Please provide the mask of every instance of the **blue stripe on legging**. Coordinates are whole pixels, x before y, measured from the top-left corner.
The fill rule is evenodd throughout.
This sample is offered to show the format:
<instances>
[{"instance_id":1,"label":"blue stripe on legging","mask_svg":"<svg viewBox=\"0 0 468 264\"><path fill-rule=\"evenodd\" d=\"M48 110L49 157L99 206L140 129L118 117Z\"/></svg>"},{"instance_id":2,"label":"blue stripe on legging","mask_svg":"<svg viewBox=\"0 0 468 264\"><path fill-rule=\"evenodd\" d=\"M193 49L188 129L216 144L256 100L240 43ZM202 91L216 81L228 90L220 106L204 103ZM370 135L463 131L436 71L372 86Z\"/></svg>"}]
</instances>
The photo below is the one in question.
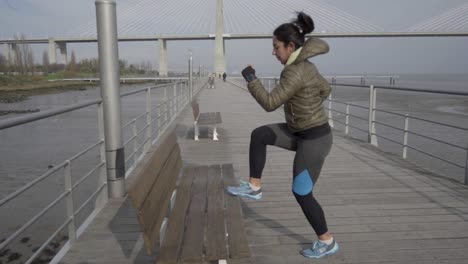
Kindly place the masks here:
<instances>
[{"instance_id":1,"label":"blue stripe on legging","mask_svg":"<svg viewBox=\"0 0 468 264\"><path fill-rule=\"evenodd\" d=\"M313 188L313 185L312 178L309 173L308 170L304 170L298 175L294 178L293 185L293 192L299 195L305 195L311 192Z\"/></svg>"}]
</instances>

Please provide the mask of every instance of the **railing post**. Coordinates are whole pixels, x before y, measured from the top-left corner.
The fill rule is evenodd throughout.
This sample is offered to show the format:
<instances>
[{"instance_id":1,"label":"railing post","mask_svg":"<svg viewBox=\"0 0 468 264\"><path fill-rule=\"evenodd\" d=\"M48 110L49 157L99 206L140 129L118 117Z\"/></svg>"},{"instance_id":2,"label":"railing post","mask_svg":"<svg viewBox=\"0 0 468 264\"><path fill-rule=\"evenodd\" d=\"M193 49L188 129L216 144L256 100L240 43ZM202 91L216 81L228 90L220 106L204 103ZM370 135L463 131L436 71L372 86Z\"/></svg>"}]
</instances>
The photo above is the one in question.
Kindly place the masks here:
<instances>
[{"instance_id":1,"label":"railing post","mask_svg":"<svg viewBox=\"0 0 468 264\"><path fill-rule=\"evenodd\" d=\"M162 104L158 104L160 105L157 108L157 130L158 132L156 137L159 137L161 130L161 116L162 116L161 112Z\"/></svg>"},{"instance_id":2,"label":"railing post","mask_svg":"<svg viewBox=\"0 0 468 264\"><path fill-rule=\"evenodd\" d=\"M407 113L405 116L404 137L403 142L403 152L402 156L405 160L407 157L407 146L408 140L409 122L409 117Z\"/></svg>"},{"instance_id":3,"label":"railing post","mask_svg":"<svg viewBox=\"0 0 468 264\"><path fill-rule=\"evenodd\" d=\"M104 114L106 155L107 175L109 194L112 198L122 197L126 194L125 187L125 157L121 129L120 86L118 46L117 39L116 4L114 0L95 0L96 12L99 62L100 66L101 95L103 102Z\"/></svg>"},{"instance_id":4,"label":"railing post","mask_svg":"<svg viewBox=\"0 0 468 264\"><path fill-rule=\"evenodd\" d=\"M164 102L165 116L165 120L166 124L165 124L166 126L170 119L170 109L168 103L167 91L167 87L165 85L164 90Z\"/></svg>"},{"instance_id":5,"label":"railing post","mask_svg":"<svg viewBox=\"0 0 468 264\"><path fill-rule=\"evenodd\" d=\"M467 144L466 153L465 169L465 175L464 184L467 185L468 185L468 146Z\"/></svg>"},{"instance_id":6,"label":"railing post","mask_svg":"<svg viewBox=\"0 0 468 264\"><path fill-rule=\"evenodd\" d=\"M136 120L135 118L132 122L133 138L133 159L134 157L133 167L135 167L137 163L138 157L137 153L138 145L137 135L138 131L137 130Z\"/></svg>"},{"instance_id":7,"label":"railing post","mask_svg":"<svg viewBox=\"0 0 468 264\"><path fill-rule=\"evenodd\" d=\"M174 110L173 110L175 114L174 115L174 119L177 115L178 111L178 107L177 92L177 88L175 83L173 86L173 97L174 95L173 102Z\"/></svg>"},{"instance_id":8,"label":"railing post","mask_svg":"<svg viewBox=\"0 0 468 264\"><path fill-rule=\"evenodd\" d=\"M329 124L333 129L334 127L333 117L332 110L332 93L334 92L330 92L329 96L328 97L328 120Z\"/></svg>"},{"instance_id":9,"label":"railing post","mask_svg":"<svg viewBox=\"0 0 468 264\"><path fill-rule=\"evenodd\" d=\"M147 129L146 138L147 140L144 148L146 152L149 148L150 148L152 140L152 113L151 94L151 88L148 88L146 94L146 113Z\"/></svg>"},{"instance_id":10,"label":"railing post","mask_svg":"<svg viewBox=\"0 0 468 264\"><path fill-rule=\"evenodd\" d=\"M189 83L188 79L185 83L184 81L184 85L186 93L186 103L190 103L190 92L189 87Z\"/></svg>"},{"instance_id":11,"label":"railing post","mask_svg":"<svg viewBox=\"0 0 468 264\"><path fill-rule=\"evenodd\" d=\"M349 133L349 104L346 104L346 110L345 125L345 134L348 135Z\"/></svg>"},{"instance_id":12,"label":"railing post","mask_svg":"<svg viewBox=\"0 0 468 264\"><path fill-rule=\"evenodd\" d=\"M67 215L68 219L72 219L68 225L68 232L69 240L70 244L73 244L76 239L75 219L74 216L73 195L71 174L71 165L69 160L67 160L64 169L64 175L65 177L64 181L65 185L65 189L68 193L66 197L66 201Z\"/></svg>"},{"instance_id":13,"label":"railing post","mask_svg":"<svg viewBox=\"0 0 468 264\"><path fill-rule=\"evenodd\" d=\"M368 127L368 142L372 144L373 145L378 146L375 127L375 117L376 97L376 90L372 84L370 87L369 85L370 91L369 98Z\"/></svg>"},{"instance_id":14,"label":"railing post","mask_svg":"<svg viewBox=\"0 0 468 264\"><path fill-rule=\"evenodd\" d=\"M190 101L194 100L193 99L193 78L192 74L193 64L192 52L190 49L189 56L189 74L189 83Z\"/></svg>"}]
</instances>

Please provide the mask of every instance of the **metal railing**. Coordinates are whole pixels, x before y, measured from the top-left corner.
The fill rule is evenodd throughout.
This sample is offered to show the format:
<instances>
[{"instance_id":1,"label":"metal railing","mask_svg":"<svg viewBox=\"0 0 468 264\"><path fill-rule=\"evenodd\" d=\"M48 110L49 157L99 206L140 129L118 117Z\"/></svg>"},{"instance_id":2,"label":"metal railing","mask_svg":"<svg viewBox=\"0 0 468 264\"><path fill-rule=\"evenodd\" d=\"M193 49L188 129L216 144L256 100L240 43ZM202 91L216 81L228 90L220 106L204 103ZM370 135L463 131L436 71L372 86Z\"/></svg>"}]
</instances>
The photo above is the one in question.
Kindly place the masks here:
<instances>
[{"instance_id":1,"label":"metal railing","mask_svg":"<svg viewBox=\"0 0 468 264\"><path fill-rule=\"evenodd\" d=\"M401 146L401 155L404 159L408 159L408 150L410 149L430 157L464 170L464 184L468 186L468 149L466 145L461 146L436 137L410 130L410 121L419 121L431 125L435 125L453 129L468 133L468 128L418 117L377 108L377 90L425 93L462 96L468 96L468 93L462 92L435 90L429 90L388 86L377 86L371 85L367 86L347 84L339 84L332 80L332 85L336 90L336 87L348 87L368 89L369 95L367 99L369 105L365 106L359 104L333 99L334 91L329 95L326 110L328 111L329 123L336 128L334 122L344 126L344 133L349 136L351 128L367 134L367 142L375 146L379 146L378 140L382 139ZM465 152L465 165L460 163L430 152L409 143L409 135L411 135L442 144L461 151ZM391 138L378 133L376 129L376 125L401 132L403 136L400 141ZM382 120L377 120L376 113L380 113L399 118L403 121L404 125L403 127L396 126ZM366 127L351 124L352 119L368 122ZM367 112L367 117L352 113L352 109L359 113L359 109ZM339 104L345 107L345 111L341 111L333 107L333 104ZM334 113L342 115L345 120L334 117Z\"/></svg>"},{"instance_id":2,"label":"metal railing","mask_svg":"<svg viewBox=\"0 0 468 264\"><path fill-rule=\"evenodd\" d=\"M69 106L8 119L0 121L0 130L6 129L92 106L97 106L99 140L62 162L7 196L0 200L0 208L8 204L14 204L16 199L22 194L34 187L56 173L62 171L64 182L64 191L59 193L57 197L29 219L4 240L0 244L0 252L3 250L48 213L52 208L61 202L65 202L66 219L58 228L50 232L51 234L24 263L31 263L38 257L57 235L66 229L68 240L63 247L69 247L84 230L86 226L104 206L108 200L106 170L105 140L102 99L95 99ZM132 151L124 159L132 162L124 175L128 176L145 154L145 150L155 143L163 132L177 116L190 102L188 81L174 82L130 91L121 94L121 98L144 93L146 97L145 112L138 115L122 126L122 130L131 129L132 135L123 146L132 147ZM90 152L99 147L100 158L98 164L81 176L76 182L72 184L72 172L71 168L74 161ZM88 179L97 175L98 185L82 204L76 205L74 199L74 191ZM77 227L75 219L92 201L95 201L93 212L89 214L81 226ZM206 85L206 79L193 80L195 94ZM150 93L155 90L163 90L164 97L156 103ZM145 123L141 128L136 125L139 119L144 119ZM138 141L139 135L143 135L143 140Z\"/></svg>"},{"instance_id":3,"label":"metal railing","mask_svg":"<svg viewBox=\"0 0 468 264\"><path fill-rule=\"evenodd\" d=\"M437 94L445 95L468 96L468 93L464 92L419 89L411 88L395 87L395 76L378 76L384 79L389 78L389 86L364 85L361 77L361 85L347 84L340 84L336 83L336 77L331 77L331 84L334 88L325 103L330 125L337 131L336 123L344 127L343 131L346 135L350 135L350 129L352 129L367 134L367 142L379 147L378 140L382 139L401 146L401 155L404 159L408 159L408 150L413 150L420 153L443 162L460 169L464 169L464 184L468 186L468 145L461 146L436 137L427 135L410 130L410 121L420 121L431 125L435 125L453 129L468 133L468 128L427 119L377 108L377 90L411 92ZM411 135L442 144L465 153L465 160L464 164L452 160L430 152L414 145L409 144L409 135ZM346 87L364 89L368 89L367 105L358 104L347 101L342 101L334 99L334 92L337 87ZM404 121L404 127L399 127L376 119L376 113L381 113L400 118ZM396 140L378 133L376 127L377 125L404 133L400 141ZM279 80L277 77L258 77L266 89L269 93L275 87ZM229 81L240 88L245 89L246 83L242 77L231 77ZM340 110L332 105L339 104L344 106L344 110ZM354 113L363 111L367 112L365 116ZM359 126L359 122L366 122L366 126ZM345 117L341 119L336 117L334 113ZM355 123L351 122L355 119Z\"/></svg>"},{"instance_id":4,"label":"metal railing","mask_svg":"<svg viewBox=\"0 0 468 264\"><path fill-rule=\"evenodd\" d=\"M131 151L129 155L126 154L125 163L129 166L126 172L126 178L128 176L144 155L144 150L148 149L150 145L155 143L162 132L177 116L185 107L190 101L189 85L187 81L182 81L169 84L164 84L136 90L128 92L122 94L122 98L127 97L131 95L145 93L146 103L145 107L146 111L138 115L122 126L123 132L127 129L131 128L131 136L123 142L125 148L129 147ZM160 102L153 106L151 98L151 89L163 90L163 98ZM206 83L201 80L194 80L195 95ZM139 120L144 120L145 124L140 129L137 125Z\"/></svg>"}]
</instances>

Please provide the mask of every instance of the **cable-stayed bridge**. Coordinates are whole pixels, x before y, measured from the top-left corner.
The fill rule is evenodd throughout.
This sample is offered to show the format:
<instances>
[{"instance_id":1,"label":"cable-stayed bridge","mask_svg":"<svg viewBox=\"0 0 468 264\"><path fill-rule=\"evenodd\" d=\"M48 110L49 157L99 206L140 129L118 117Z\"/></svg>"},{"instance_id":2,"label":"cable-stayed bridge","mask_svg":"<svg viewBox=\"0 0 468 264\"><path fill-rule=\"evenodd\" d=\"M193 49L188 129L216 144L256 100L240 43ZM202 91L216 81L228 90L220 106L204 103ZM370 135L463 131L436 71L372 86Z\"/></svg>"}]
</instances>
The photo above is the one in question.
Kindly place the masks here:
<instances>
[{"instance_id":1,"label":"cable-stayed bridge","mask_svg":"<svg viewBox=\"0 0 468 264\"><path fill-rule=\"evenodd\" d=\"M468 36L468 3L449 10L431 19L422 22L403 31L387 31L383 28L339 9L324 1L317 1L297 0L289 1L277 0L273 1L263 0L254 1L244 0L223 0L163 1L144 0L136 2L130 1L117 6L118 39L122 42L159 41L159 72L161 76L167 76L167 41L188 40L215 40L215 72L221 73L226 71L225 50L225 41L235 39L260 39L271 38L271 33L278 24L279 19L293 18L296 11L304 11L314 19L316 26L313 36L329 38L376 37L429 37L442 36L463 37ZM96 42L96 22L93 20L59 35L47 38L38 38L21 40L22 43L37 44L49 44L48 54L50 63L67 63L67 43L79 43ZM11 39L5 39L0 42L6 44L6 58L14 50L19 40ZM56 54L57 48L60 52L60 62Z\"/></svg>"},{"instance_id":2,"label":"cable-stayed bridge","mask_svg":"<svg viewBox=\"0 0 468 264\"><path fill-rule=\"evenodd\" d=\"M227 181L232 175L245 180L248 176L248 150L250 132L261 124L285 122L282 112L265 113L246 90L245 83L233 77L227 81L214 80L216 88L209 90L206 75L193 79L191 62L188 77L175 82L127 91L119 89L116 33L115 38L99 39L101 68L101 97L91 94L89 100L27 115L0 120L2 146L13 146L11 154L21 160L34 146L25 146L40 134L46 138L55 138L54 127L66 124L77 132L89 124L95 134L73 143L79 144L80 150L52 165L45 172L11 192L0 196L1 219L0 256L23 263L152 263L168 254L173 254L170 264L192 259L194 250L201 255L199 262L211 262L208 257L218 257L220 263L253 263L258 264L317 263L301 256L298 251L310 246L315 234L294 200L291 190L291 172L294 153L287 150L269 149L264 174L264 198L259 201L240 200L226 194L214 175ZM319 261L329 263L466 263L468 239L468 150L466 146L466 111L455 114L437 112L438 95L446 96L443 107L456 111L456 103L466 108L466 92L435 90L431 91L385 85L340 83L332 77L333 92L323 104L335 132L333 147L314 192L325 209L330 229L342 247L338 254ZM265 14L257 14L259 18L243 25L238 20L228 27L223 5L217 5L214 31L199 30L200 35L185 35L188 29L183 26L174 28L175 35L131 36L130 32L142 29L149 20L138 20L125 30L129 35L120 37L120 41L146 41L190 38L195 39L214 39L217 44L217 66L222 68L224 40L234 38L269 38L271 33L260 33L262 25L250 32L246 28L238 34L236 30L258 24L269 25ZM420 32L378 32L358 19L344 32L318 32L322 36L364 36L368 37L409 36L463 36L464 16L457 17L458 11L450 11L424 23ZM134 181L136 174L155 175L163 169L169 177L154 184L142 183L140 190L160 186L158 190L148 194L136 190L142 197L159 198L171 202L170 207L151 199L136 211L130 204L125 182ZM212 140L208 129L202 131L201 140L196 141L200 109L207 112L218 111L223 120ZM430 156L430 162L454 167L458 171L447 178L412 162L410 158L417 153ZM195 168L189 182L181 181L176 192L168 191L170 182L180 175L172 171L182 163L185 170ZM156 255L147 256L143 244L148 243L147 231L160 234L159 249ZM443 33L425 30L434 25L451 26L443 21L454 18L457 30ZM161 209L157 216L164 218L161 226L152 223L153 215L142 216L143 209ZM231 253L239 249L231 244L251 249L250 256L240 259L231 258ZM376 147L385 145L387 141L396 144L399 156L381 151ZM101 34L116 31L111 18L98 27ZM269 92L277 85L277 78L259 78ZM68 43L66 37L47 40L54 54L57 45ZM416 114L427 111L428 117L407 115L406 112L417 101ZM323 8L316 15L326 15L335 10L330 6L318 4L314 8ZM150 7L149 1L142 5L126 15L131 17ZM279 9L302 2L291 1L286 5L280 1L269 3ZM50 147L53 151L72 144L68 139ZM246 8L260 4L238 1L233 7ZM93 42L97 37L87 36L74 41ZM48 186L32 194L28 192L42 183ZM195 1L187 7L194 10L205 2ZM238 211L217 202L236 203ZM177 221L165 212L175 207ZM224 223L237 224L234 230L224 229ZM45 156L44 143L35 153ZM110 0L97 0L110 9ZM217 240L204 239L204 230ZM171 140L164 137L170 130L175 133ZM182 11L168 7L172 16ZM187 24L199 25L200 16ZM44 222L44 216L50 213L54 218ZM34 228L32 239L24 234ZM178 146L172 148L165 143L177 142ZM24 258L17 252L20 247L24 250ZM179 218L186 212L191 214L189 218ZM414 137L421 137L430 142L421 142ZM19 212L26 220L12 215ZM434 121L435 116L442 117L442 121ZM76 120L71 113L79 112ZM44 199L46 206L37 205ZM350 138L360 133L358 140ZM87 25L81 32L87 34ZM119 108L122 101L127 107ZM199 193L213 194L205 197Z\"/></svg>"}]
</instances>

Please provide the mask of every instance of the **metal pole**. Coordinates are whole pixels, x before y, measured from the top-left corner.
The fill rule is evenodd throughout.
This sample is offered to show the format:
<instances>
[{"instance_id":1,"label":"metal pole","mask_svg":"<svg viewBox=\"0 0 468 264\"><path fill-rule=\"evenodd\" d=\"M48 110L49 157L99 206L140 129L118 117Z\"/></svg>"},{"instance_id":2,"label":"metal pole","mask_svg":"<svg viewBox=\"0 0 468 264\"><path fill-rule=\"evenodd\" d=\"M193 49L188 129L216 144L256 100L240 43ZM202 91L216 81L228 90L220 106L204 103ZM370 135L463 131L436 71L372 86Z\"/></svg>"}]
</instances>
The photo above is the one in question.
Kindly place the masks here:
<instances>
[{"instance_id":1,"label":"metal pole","mask_svg":"<svg viewBox=\"0 0 468 264\"><path fill-rule=\"evenodd\" d=\"M375 125L376 127L376 122L375 124L376 118L376 112L375 110L377 106L376 105L377 89L373 87L373 85L372 84L373 90L372 88L373 92L372 101L373 99L372 106L372 126L371 133L372 131L371 144L378 146L378 140Z\"/></svg>"},{"instance_id":2,"label":"metal pole","mask_svg":"<svg viewBox=\"0 0 468 264\"><path fill-rule=\"evenodd\" d=\"M329 95L328 98L328 120L329 124L333 129L334 127L333 117L332 110L332 103L333 99L332 98L333 90L332 90Z\"/></svg>"},{"instance_id":3,"label":"metal pole","mask_svg":"<svg viewBox=\"0 0 468 264\"><path fill-rule=\"evenodd\" d=\"M174 119L177 115L178 111L178 107L177 92L177 84L175 83L173 87L173 104L174 110L173 108L174 114Z\"/></svg>"},{"instance_id":4,"label":"metal pole","mask_svg":"<svg viewBox=\"0 0 468 264\"><path fill-rule=\"evenodd\" d=\"M408 140L409 122L409 117L407 113L405 116L404 139L403 140L403 158L406 159L407 157L407 146Z\"/></svg>"},{"instance_id":5,"label":"metal pole","mask_svg":"<svg viewBox=\"0 0 468 264\"><path fill-rule=\"evenodd\" d=\"M71 163L68 159L64 168L64 176L65 189L68 193L66 197L66 199L67 217L71 220L69 224L68 225L68 233L70 245L74 243L76 239L75 213L74 212L73 192L71 174L72 174L71 169Z\"/></svg>"},{"instance_id":6,"label":"metal pole","mask_svg":"<svg viewBox=\"0 0 468 264\"><path fill-rule=\"evenodd\" d=\"M345 125L345 134L348 135L349 133L349 106L350 108L349 104L346 104L346 110Z\"/></svg>"},{"instance_id":7,"label":"metal pole","mask_svg":"<svg viewBox=\"0 0 468 264\"><path fill-rule=\"evenodd\" d=\"M332 95L335 88L336 80L335 78L332 78L331 83L331 91L328 98L328 116L329 124L333 129L334 125L332 109L332 100L333 102Z\"/></svg>"},{"instance_id":8,"label":"metal pole","mask_svg":"<svg viewBox=\"0 0 468 264\"><path fill-rule=\"evenodd\" d=\"M189 84L190 98L190 102L193 98L193 78L192 74L193 64L192 52L190 49L189 64Z\"/></svg>"},{"instance_id":9,"label":"metal pole","mask_svg":"<svg viewBox=\"0 0 468 264\"><path fill-rule=\"evenodd\" d=\"M147 88L146 93L146 113L147 133L146 134L147 142L145 145L145 151L146 151L150 148L152 140L152 113L151 94L151 88Z\"/></svg>"},{"instance_id":10,"label":"metal pole","mask_svg":"<svg viewBox=\"0 0 468 264\"><path fill-rule=\"evenodd\" d=\"M138 149L138 139L137 134L138 136L138 131L136 121L138 120L134 119L133 120L132 124L133 138L133 163L132 167L136 167L138 159L137 151Z\"/></svg>"},{"instance_id":11,"label":"metal pole","mask_svg":"<svg viewBox=\"0 0 468 264\"><path fill-rule=\"evenodd\" d=\"M468 147L467 145L466 154L465 170L465 177L464 184L467 185L468 185Z\"/></svg>"},{"instance_id":12,"label":"metal pole","mask_svg":"<svg viewBox=\"0 0 468 264\"><path fill-rule=\"evenodd\" d=\"M105 166L106 160L105 136L103 107L102 103L98 103L97 108L98 106L98 126L99 140L101 141L99 149L100 153L100 160L104 165L101 166L98 178L98 184L99 184L98 188L107 183L106 168ZM102 188L102 190L95 200L96 208L103 208L107 202L108 198L108 193L107 188Z\"/></svg>"},{"instance_id":13,"label":"metal pole","mask_svg":"<svg viewBox=\"0 0 468 264\"><path fill-rule=\"evenodd\" d=\"M168 102L169 100L167 96L167 88L165 85L164 90L164 105L165 117L165 121L164 125L165 127L168 123L170 119L170 110Z\"/></svg>"},{"instance_id":14,"label":"metal pole","mask_svg":"<svg viewBox=\"0 0 468 264\"><path fill-rule=\"evenodd\" d=\"M124 152L121 128L121 116L119 80L119 70L117 34L116 9L116 3L112 0L95 0L96 12L98 44L98 49L100 68L101 94L103 102L106 153L107 175L109 195L112 198L123 197L125 194L125 156Z\"/></svg>"},{"instance_id":15,"label":"metal pole","mask_svg":"<svg viewBox=\"0 0 468 264\"><path fill-rule=\"evenodd\" d=\"M372 120L373 102L373 98L374 92L373 94L374 86L372 85L368 88L370 88L369 95L369 100L368 119L368 143L372 143ZM362 76L361 78L361 85L362 83Z\"/></svg>"}]
</instances>

